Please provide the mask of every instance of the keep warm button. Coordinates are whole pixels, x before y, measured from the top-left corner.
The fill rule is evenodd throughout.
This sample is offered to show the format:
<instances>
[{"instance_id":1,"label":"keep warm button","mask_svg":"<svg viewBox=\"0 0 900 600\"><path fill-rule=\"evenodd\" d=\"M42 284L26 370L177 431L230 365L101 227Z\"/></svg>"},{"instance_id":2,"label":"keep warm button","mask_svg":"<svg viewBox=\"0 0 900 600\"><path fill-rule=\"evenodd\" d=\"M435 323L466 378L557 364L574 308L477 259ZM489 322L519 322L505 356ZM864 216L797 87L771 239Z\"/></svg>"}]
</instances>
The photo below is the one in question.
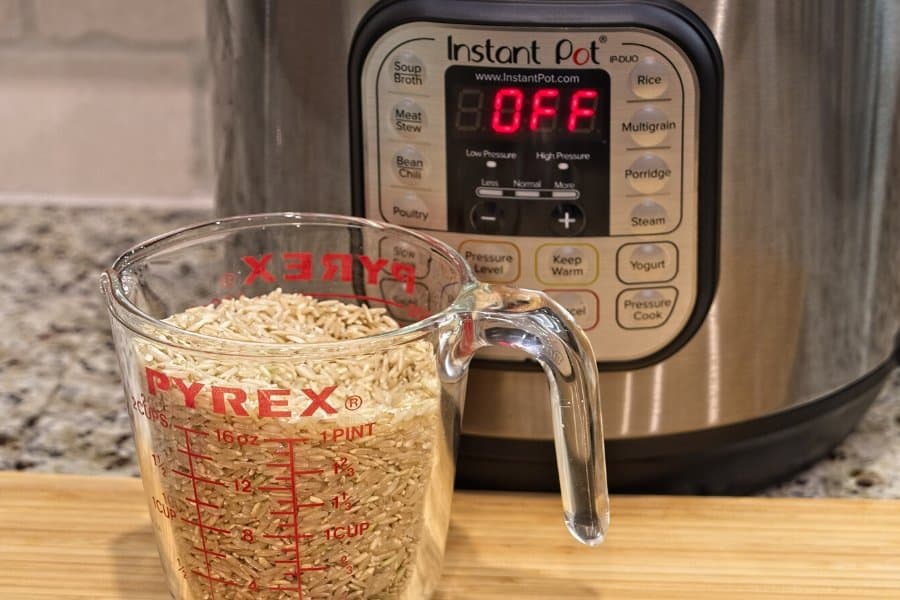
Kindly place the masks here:
<instances>
[{"instance_id":1,"label":"keep warm button","mask_svg":"<svg viewBox=\"0 0 900 600\"><path fill-rule=\"evenodd\" d=\"M501 242L487 242L465 241L460 245L459 250L472 269L476 277L481 281L499 283L511 283L518 279L520 268L520 254L518 248L513 244Z\"/></svg>"},{"instance_id":2,"label":"keep warm button","mask_svg":"<svg viewBox=\"0 0 900 600\"><path fill-rule=\"evenodd\" d=\"M617 322L623 329L639 329L660 327L668 320L677 301L678 291L673 287L662 287L660 288L632 289L621 292L617 299Z\"/></svg>"}]
</instances>

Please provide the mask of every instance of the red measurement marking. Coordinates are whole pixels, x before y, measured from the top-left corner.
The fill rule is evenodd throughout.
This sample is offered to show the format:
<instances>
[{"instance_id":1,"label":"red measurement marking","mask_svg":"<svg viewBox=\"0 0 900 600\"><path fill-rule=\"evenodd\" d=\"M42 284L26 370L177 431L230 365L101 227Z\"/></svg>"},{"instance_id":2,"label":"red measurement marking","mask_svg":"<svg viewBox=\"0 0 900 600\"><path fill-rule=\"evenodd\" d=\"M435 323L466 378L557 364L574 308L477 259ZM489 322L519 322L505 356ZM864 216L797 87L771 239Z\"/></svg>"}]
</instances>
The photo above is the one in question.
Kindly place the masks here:
<instances>
[{"instance_id":1,"label":"red measurement marking","mask_svg":"<svg viewBox=\"0 0 900 600\"><path fill-rule=\"evenodd\" d=\"M202 460L212 460L211 456L194 453L186 449L180 448L175 449L181 453L194 458L198 458Z\"/></svg>"},{"instance_id":2,"label":"red measurement marking","mask_svg":"<svg viewBox=\"0 0 900 600\"><path fill-rule=\"evenodd\" d=\"M329 567L327 566L315 566L317 567L310 566L306 566L308 567L303 567L299 568L300 573L301 572L316 571L321 571L325 570Z\"/></svg>"},{"instance_id":3,"label":"red measurement marking","mask_svg":"<svg viewBox=\"0 0 900 600\"><path fill-rule=\"evenodd\" d=\"M278 443L290 445L296 443L309 443L309 438L269 438L261 441L264 443ZM274 451L273 454L282 454L292 456L292 448L290 447L282 451Z\"/></svg>"},{"instance_id":4,"label":"red measurement marking","mask_svg":"<svg viewBox=\"0 0 900 600\"><path fill-rule=\"evenodd\" d=\"M182 471L176 469L172 469L172 472L180 476L190 479L194 482L198 482L225 487L228 487L222 482L213 480L197 476L195 474ZM189 461L193 460L189 456ZM193 467L191 464L191 470Z\"/></svg>"},{"instance_id":5,"label":"red measurement marking","mask_svg":"<svg viewBox=\"0 0 900 600\"><path fill-rule=\"evenodd\" d=\"M275 468L285 468L289 467L289 463L266 463L266 467L267 466Z\"/></svg>"},{"instance_id":6,"label":"red measurement marking","mask_svg":"<svg viewBox=\"0 0 900 600\"><path fill-rule=\"evenodd\" d=\"M181 520L186 523L190 524L199 528L201 532L205 530L212 531L223 534L230 534L230 531L205 524L200 521L195 521L187 519L182 518ZM201 538L205 537L201 533Z\"/></svg>"},{"instance_id":7,"label":"red measurement marking","mask_svg":"<svg viewBox=\"0 0 900 600\"><path fill-rule=\"evenodd\" d=\"M288 499L286 500L279 500L277 501L278 503L283 505L286 504L291 505L293 504L293 500Z\"/></svg>"},{"instance_id":8,"label":"red measurement marking","mask_svg":"<svg viewBox=\"0 0 900 600\"><path fill-rule=\"evenodd\" d=\"M311 469L307 470L300 470L294 471L294 475L298 475L302 476L307 475L319 475L324 474L324 469Z\"/></svg>"},{"instance_id":9,"label":"red measurement marking","mask_svg":"<svg viewBox=\"0 0 900 600\"><path fill-rule=\"evenodd\" d=\"M191 572L200 577L206 579L211 582L215 582L231 586L237 586L237 583L223 578L205 574L195 569L192 569ZM210 583L210 589L212 593L212 586Z\"/></svg>"},{"instance_id":10,"label":"red measurement marking","mask_svg":"<svg viewBox=\"0 0 900 600\"><path fill-rule=\"evenodd\" d=\"M273 515L293 515L295 511L291 510L287 510L285 511L271 511L270 514Z\"/></svg>"},{"instance_id":11,"label":"red measurement marking","mask_svg":"<svg viewBox=\"0 0 900 600\"><path fill-rule=\"evenodd\" d=\"M213 555L219 558L224 558L225 554L213 551L196 546L194 546L194 549L199 551L205 554L208 554Z\"/></svg>"},{"instance_id":12,"label":"red measurement marking","mask_svg":"<svg viewBox=\"0 0 900 600\"><path fill-rule=\"evenodd\" d=\"M271 492L284 491L290 491L290 487L278 486L262 486L257 489L264 491Z\"/></svg>"},{"instance_id":13,"label":"red measurement marking","mask_svg":"<svg viewBox=\"0 0 900 600\"><path fill-rule=\"evenodd\" d=\"M175 424L173 427L186 433L186 434L190 433L191 434L207 437L209 434L205 432Z\"/></svg>"},{"instance_id":14,"label":"red measurement marking","mask_svg":"<svg viewBox=\"0 0 900 600\"><path fill-rule=\"evenodd\" d=\"M207 507L217 509L221 506L210 503L192 498L186 498L186 501L193 504Z\"/></svg>"},{"instance_id":15,"label":"red measurement marking","mask_svg":"<svg viewBox=\"0 0 900 600\"><path fill-rule=\"evenodd\" d=\"M190 436L191 432L186 427L183 431L185 440L185 446L188 452L189 478L190 478L193 492L193 498L196 502L195 507L197 521L195 523L186 519L182 519L183 521L194 524L198 527L206 570L206 574L198 573L203 577L207 578L209 584L210 600L215 600L215 592L214 579L212 575L205 530L209 526L205 526L202 521L202 511L199 502L199 498L197 484L198 479L195 472L191 450Z\"/></svg>"},{"instance_id":16,"label":"red measurement marking","mask_svg":"<svg viewBox=\"0 0 900 600\"><path fill-rule=\"evenodd\" d=\"M317 502L312 503L307 503L297 504L298 509L299 508L309 508L320 507L324 506L324 502Z\"/></svg>"},{"instance_id":17,"label":"red measurement marking","mask_svg":"<svg viewBox=\"0 0 900 600\"><path fill-rule=\"evenodd\" d=\"M272 479L281 480L291 481L293 477L289 476L277 476Z\"/></svg>"},{"instance_id":18,"label":"red measurement marking","mask_svg":"<svg viewBox=\"0 0 900 600\"><path fill-rule=\"evenodd\" d=\"M264 538L279 539L294 539L294 536L289 534L280 535L272 534L264 534L263 536ZM293 551L295 550L291 549L289 550Z\"/></svg>"}]
</instances>

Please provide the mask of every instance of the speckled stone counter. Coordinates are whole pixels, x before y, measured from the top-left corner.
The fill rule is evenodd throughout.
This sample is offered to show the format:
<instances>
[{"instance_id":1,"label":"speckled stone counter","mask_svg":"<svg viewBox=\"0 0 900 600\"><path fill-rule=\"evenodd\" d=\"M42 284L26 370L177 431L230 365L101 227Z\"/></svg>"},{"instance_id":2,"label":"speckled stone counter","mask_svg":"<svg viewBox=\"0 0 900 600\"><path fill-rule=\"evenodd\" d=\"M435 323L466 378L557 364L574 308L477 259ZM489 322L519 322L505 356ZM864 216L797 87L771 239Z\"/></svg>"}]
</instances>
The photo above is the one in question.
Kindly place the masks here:
<instances>
[{"instance_id":1,"label":"speckled stone counter","mask_svg":"<svg viewBox=\"0 0 900 600\"><path fill-rule=\"evenodd\" d=\"M207 217L207 213L123 208L112 209L0 206L0 305L3 317L0 321L0 470L31 470L55 472L136 475L134 451L105 309L99 290L99 274L123 250L144 239ZM826 458L792 480L760 493L775 496L858 496L900 498L900 373L895 374L855 432Z\"/></svg>"}]
</instances>

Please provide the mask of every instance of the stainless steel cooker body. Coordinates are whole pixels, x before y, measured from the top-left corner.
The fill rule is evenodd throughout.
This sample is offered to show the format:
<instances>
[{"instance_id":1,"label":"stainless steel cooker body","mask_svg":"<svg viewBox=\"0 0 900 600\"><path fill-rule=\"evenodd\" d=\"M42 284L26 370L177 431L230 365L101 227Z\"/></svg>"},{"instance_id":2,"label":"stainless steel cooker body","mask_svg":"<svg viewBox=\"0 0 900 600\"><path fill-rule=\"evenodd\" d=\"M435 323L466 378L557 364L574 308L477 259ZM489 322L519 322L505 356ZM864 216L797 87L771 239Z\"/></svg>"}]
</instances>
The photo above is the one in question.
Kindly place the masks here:
<instances>
[{"instance_id":1,"label":"stainless steel cooker body","mask_svg":"<svg viewBox=\"0 0 900 600\"><path fill-rule=\"evenodd\" d=\"M692 0L682 4L699 17L714 37L722 58L721 180L715 250L718 267L712 298L699 326L678 349L649 364L608 362L601 365L605 433L610 442L610 461L621 461L618 480L623 488L657 482L667 489L728 491L796 468L825 451L854 425L894 362L900 318L900 4L891 0L762 0L758 1ZM352 39L370 2L267 2L210 3L211 48L215 70L217 205L223 215L283 209L353 213L351 204L347 75ZM527 473L553 468L542 462L552 436L548 405L539 373L509 362L483 360L471 371L465 415L463 456L488 474L470 478L475 483L492 483L520 457ZM707 464L710 477L684 475ZM530 485L526 473L509 485ZM778 464L761 470L759 462Z\"/></svg>"}]
</instances>

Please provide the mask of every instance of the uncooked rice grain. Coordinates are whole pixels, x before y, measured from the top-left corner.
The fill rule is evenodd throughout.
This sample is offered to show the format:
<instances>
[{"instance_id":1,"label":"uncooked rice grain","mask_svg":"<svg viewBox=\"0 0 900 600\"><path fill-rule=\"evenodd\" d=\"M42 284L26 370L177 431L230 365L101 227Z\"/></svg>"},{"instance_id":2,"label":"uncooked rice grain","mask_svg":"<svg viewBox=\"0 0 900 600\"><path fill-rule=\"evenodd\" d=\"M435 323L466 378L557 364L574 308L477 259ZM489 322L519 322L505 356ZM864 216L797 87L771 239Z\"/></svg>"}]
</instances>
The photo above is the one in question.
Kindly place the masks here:
<instances>
[{"instance_id":1,"label":"uncooked rice grain","mask_svg":"<svg viewBox=\"0 0 900 600\"><path fill-rule=\"evenodd\" d=\"M299 598L345 598L421 598L435 586L443 548L452 469L452 450L441 419L441 392L432 343L424 337L366 355L281 359L213 355L143 340L136 346L142 366L166 375L153 390L146 380L143 384L144 404L166 415L169 426L137 431L139 419L134 415L143 473L163 557L171 565L168 576L184 598ZM265 295L224 300L215 305L190 308L165 320L182 329L218 338L273 343L314 343L356 339L396 329L399 325L382 309L274 291ZM290 418L263 417L257 390L289 390L276 397L278 411L290 411ZM211 386L241 390L247 397L235 408L229 394L219 396L217 412ZM306 416L312 396L336 385L326 401L335 414L321 407ZM203 384L190 403L183 392ZM174 508L174 515L164 515L166 506Z\"/></svg>"}]
</instances>

